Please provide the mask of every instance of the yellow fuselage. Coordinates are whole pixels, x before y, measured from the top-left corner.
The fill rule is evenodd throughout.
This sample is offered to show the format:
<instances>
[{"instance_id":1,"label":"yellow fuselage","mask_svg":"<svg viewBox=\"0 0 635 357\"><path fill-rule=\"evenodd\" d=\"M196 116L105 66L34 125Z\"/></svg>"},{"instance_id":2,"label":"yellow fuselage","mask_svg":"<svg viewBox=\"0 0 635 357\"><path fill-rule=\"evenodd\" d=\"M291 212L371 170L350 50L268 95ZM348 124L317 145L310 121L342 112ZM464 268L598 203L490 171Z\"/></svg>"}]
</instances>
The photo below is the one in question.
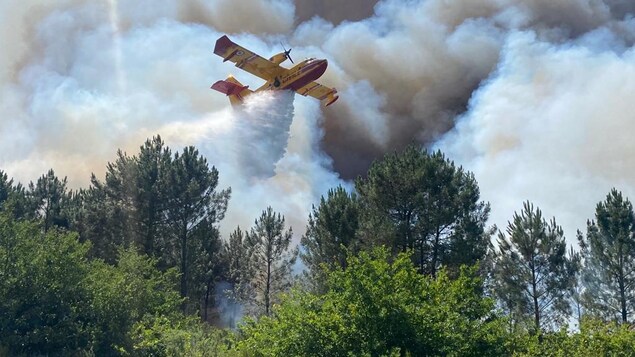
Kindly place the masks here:
<instances>
[{"instance_id":1,"label":"yellow fuselage","mask_svg":"<svg viewBox=\"0 0 635 357\"><path fill-rule=\"evenodd\" d=\"M266 90L283 90L287 89L295 91L299 90L308 84L322 76L327 69L328 63L326 59L308 59L301 62L279 75L269 80L261 87L255 91Z\"/></svg>"}]
</instances>

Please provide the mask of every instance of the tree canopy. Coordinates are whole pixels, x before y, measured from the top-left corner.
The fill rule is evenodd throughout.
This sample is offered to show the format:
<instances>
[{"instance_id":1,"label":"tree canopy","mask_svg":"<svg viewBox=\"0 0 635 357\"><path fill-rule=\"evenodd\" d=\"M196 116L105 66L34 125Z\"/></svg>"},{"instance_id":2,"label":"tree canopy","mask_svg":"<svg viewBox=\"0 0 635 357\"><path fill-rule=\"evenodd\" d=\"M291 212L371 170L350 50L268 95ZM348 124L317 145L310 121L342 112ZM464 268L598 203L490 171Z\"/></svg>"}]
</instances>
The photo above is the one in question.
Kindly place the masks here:
<instances>
[{"instance_id":1,"label":"tree canopy","mask_svg":"<svg viewBox=\"0 0 635 357\"><path fill-rule=\"evenodd\" d=\"M635 220L632 203L613 188L604 201L597 204L596 211L596 220L588 221L586 237L579 233L579 240L585 262L585 267L582 277L586 288L584 294L584 302L589 313L611 319L617 319L626 324L635 307Z\"/></svg>"},{"instance_id":2,"label":"tree canopy","mask_svg":"<svg viewBox=\"0 0 635 357\"><path fill-rule=\"evenodd\" d=\"M463 270L457 279L452 280L442 271L434 278L419 274L408 254L400 254L390 263L388 250L376 249L369 253L363 252L356 257L349 257L346 270L332 270L328 276L326 293L322 295L301 291L293 291L280 305L275 307L272 316L248 323L241 328L240 332L243 338L239 343L239 349L253 356L333 356L443 355L454 354L466 356L501 355L505 353L504 339L506 334L503 323L492 312L493 301L479 295L480 280L474 277L474 270Z\"/></svg>"},{"instance_id":3,"label":"tree canopy","mask_svg":"<svg viewBox=\"0 0 635 357\"><path fill-rule=\"evenodd\" d=\"M312 208L304 235L302 227L290 227L283 214L268 207L252 222L224 222L231 189L221 188L218 170L194 146L173 151L158 136L148 139L132 156L119 150L101 180L92 174L90 187L69 190L66 180L51 169L25 187L0 170L0 355L257 356L417 356L421 355L494 356L552 356L631 355L635 348L635 334L630 327L635 301L635 218L630 200L614 188L596 208L595 219L588 221L586 234L579 233L580 251L566 245L565 233L555 220L545 221L540 210L527 201L495 243L490 240L495 228L488 228L489 204L481 200L475 177L439 152L428 152L415 144L374 162L366 175L355 180L354 187L332 187ZM571 303L576 304L579 330L569 331ZM236 226L221 230L223 223Z\"/></svg>"},{"instance_id":4,"label":"tree canopy","mask_svg":"<svg viewBox=\"0 0 635 357\"><path fill-rule=\"evenodd\" d=\"M559 327L566 321L571 309L569 298L575 283L578 266L577 256L569 257L562 228L556 224L555 219L548 222L542 217L542 211L526 201L520 213L515 213L507 228L507 236L500 231L498 241L498 250L495 258L494 269L495 282L494 287L495 293L516 324L527 318L534 321L529 328L535 333Z\"/></svg>"},{"instance_id":5,"label":"tree canopy","mask_svg":"<svg viewBox=\"0 0 635 357\"><path fill-rule=\"evenodd\" d=\"M374 162L369 169L367 177L356 180L356 189L359 194L363 211L362 238L368 245L386 244L396 252L412 250L414 260L421 273L433 275L442 267L455 271L463 264L474 264L485 256L489 234L485 228L490 209L488 204L480 201L479 188L473 175L456 166L440 152L429 153L414 145L410 145L403 152L388 154L381 160Z\"/></svg>"}]
</instances>

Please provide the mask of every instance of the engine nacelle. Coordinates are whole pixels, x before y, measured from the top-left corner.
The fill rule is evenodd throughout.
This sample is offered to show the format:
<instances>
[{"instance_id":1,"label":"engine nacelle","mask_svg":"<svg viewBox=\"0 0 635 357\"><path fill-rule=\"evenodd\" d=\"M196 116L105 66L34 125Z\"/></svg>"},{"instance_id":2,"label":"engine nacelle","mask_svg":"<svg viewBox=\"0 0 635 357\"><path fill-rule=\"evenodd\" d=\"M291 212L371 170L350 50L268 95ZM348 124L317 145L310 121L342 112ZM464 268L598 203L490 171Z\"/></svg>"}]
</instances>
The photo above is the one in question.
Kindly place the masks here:
<instances>
[{"instance_id":1,"label":"engine nacelle","mask_svg":"<svg viewBox=\"0 0 635 357\"><path fill-rule=\"evenodd\" d=\"M286 56L285 52L281 52L271 57L269 60L274 63L278 65L282 63L287 59L287 54Z\"/></svg>"}]
</instances>

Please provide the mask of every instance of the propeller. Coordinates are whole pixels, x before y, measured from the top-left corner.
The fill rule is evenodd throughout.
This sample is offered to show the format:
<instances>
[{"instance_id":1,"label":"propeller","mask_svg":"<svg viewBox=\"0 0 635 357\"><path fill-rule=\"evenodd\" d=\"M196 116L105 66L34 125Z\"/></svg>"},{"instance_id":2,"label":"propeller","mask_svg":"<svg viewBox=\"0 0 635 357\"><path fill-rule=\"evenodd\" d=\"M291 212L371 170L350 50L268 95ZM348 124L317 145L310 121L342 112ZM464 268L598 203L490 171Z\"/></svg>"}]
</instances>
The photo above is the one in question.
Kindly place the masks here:
<instances>
[{"instance_id":1,"label":"propeller","mask_svg":"<svg viewBox=\"0 0 635 357\"><path fill-rule=\"evenodd\" d=\"M287 51L283 43L281 41L281 44L283 48L285 57L290 60L290 62L294 64L294 62L290 56L290 51L291 53L292 48L288 48L290 49L288 50Z\"/></svg>"}]
</instances>

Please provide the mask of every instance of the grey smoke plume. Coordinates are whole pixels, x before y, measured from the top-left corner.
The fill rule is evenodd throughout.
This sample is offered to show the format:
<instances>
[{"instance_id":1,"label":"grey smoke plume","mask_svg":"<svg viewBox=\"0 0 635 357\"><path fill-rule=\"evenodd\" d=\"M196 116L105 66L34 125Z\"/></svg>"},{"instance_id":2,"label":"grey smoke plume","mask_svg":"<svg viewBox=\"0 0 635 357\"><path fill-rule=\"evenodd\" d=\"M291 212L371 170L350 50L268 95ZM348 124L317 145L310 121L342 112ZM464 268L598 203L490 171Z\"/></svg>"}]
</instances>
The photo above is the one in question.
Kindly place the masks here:
<instances>
[{"instance_id":1,"label":"grey smoke plume","mask_svg":"<svg viewBox=\"0 0 635 357\"><path fill-rule=\"evenodd\" d=\"M147 137L160 133L175 150L180 145L196 145L221 172L221 185L234 187L234 196L223 228L226 233L237 224L249 226L260 210L270 204L287 216L297 232L302 230L311 204L330 187L364 172L372 160L413 141L441 148L477 175L485 199L492 202L494 223L502 225L527 198L564 223L569 237L591 216L594 204L614 185L630 194L635 186L628 134L630 123L632 45L635 41L634 3L624 0L403 0L363 1L363 12L352 12L347 2L308 0L185 0L61 0L53 3L41 0L7 0L0 5L0 167L20 181L33 180L51 166L75 187L86 185L91 171L100 175L118 147L133 154ZM207 90L210 84L230 73L253 88L262 82L226 63L212 53L213 42L224 33L264 56L280 52L280 40L293 47L296 60L308 56L328 59L330 66L322 81L339 89L342 98L335 105L322 111L312 99L259 96L244 110L232 111L223 95ZM309 9L316 9L326 18L308 18ZM366 18L369 8L376 3L372 16Z\"/></svg>"},{"instance_id":2,"label":"grey smoke plume","mask_svg":"<svg viewBox=\"0 0 635 357\"><path fill-rule=\"evenodd\" d=\"M602 28L574 41L561 44L553 44L541 40L532 32L517 33L508 37L497 72L472 98L469 112L459 119L456 128L436 145L475 173L485 198L492 202L492 220L500 225L511 219L512 212L520 209L522 200L528 199L538 204L547 216L556 216L558 222L563 225L571 243L575 242L575 229L585 230L587 219L593 218L596 203L602 200L613 186L635 200L635 144L633 140L635 104L635 50L625 47L615 35Z\"/></svg>"},{"instance_id":3,"label":"grey smoke plume","mask_svg":"<svg viewBox=\"0 0 635 357\"><path fill-rule=\"evenodd\" d=\"M70 1L53 8L45 2L32 4L32 12L17 13L14 25L25 30L12 32L3 28L4 40L17 49L2 57L6 70L2 76L0 115L0 167L22 182L32 181L52 166L59 175L68 175L70 184L75 187L86 186L91 172L101 175L119 147L133 154L147 137L160 134L175 151L186 145L195 145L220 172L221 187L232 186L233 196L221 230L226 234L239 225L247 228L265 207L270 206L286 215L288 223L301 233L311 204L330 187L339 183L338 176L330 170L330 159L318 151L322 133L319 123L322 119L317 103L301 98L294 101L290 93L257 95L250 99L244 109L233 110L224 96L209 90L209 85L235 69L211 53L214 41L223 34L208 26L182 23L179 19L184 16L181 2L166 2L148 13L141 11L139 2L130 1L90 2ZM234 36L241 43L265 54L275 51L255 36ZM277 23L279 14L274 6L268 21ZM271 29L266 19L258 25L264 31ZM252 77L245 76L245 84L258 84ZM223 9L237 2L217 2ZM290 10L289 23L294 21Z\"/></svg>"}]
</instances>

